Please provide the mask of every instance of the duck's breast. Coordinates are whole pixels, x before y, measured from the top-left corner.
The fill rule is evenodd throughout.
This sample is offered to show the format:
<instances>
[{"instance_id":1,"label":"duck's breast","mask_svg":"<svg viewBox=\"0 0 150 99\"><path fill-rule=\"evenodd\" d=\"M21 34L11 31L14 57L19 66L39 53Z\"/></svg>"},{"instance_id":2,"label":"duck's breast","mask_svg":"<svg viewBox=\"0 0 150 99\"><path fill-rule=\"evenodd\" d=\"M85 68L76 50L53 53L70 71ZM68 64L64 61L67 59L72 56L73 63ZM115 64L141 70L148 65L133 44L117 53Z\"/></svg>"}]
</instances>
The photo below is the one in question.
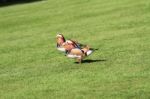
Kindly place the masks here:
<instances>
[{"instance_id":1,"label":"duck's breast","mask_svg":"<svg viewBox=\"0 0 150 99\"><path fill-rule=\"evenodd\" d=\"M83 54L81 50L77 48L75 48L71 50L70 53L68 53L67 57L72 58L81 58L82 54Z\"/></svg>"},{"instance_id":2,"label":"duck's breast","mask_svg":"<svg viewBox=\"0 0 150 99\"><path fill-rule=\"evenodd\" d=\"M75 48L71 50L70 54L77 55L82 55L84 53L80 50L82 49Z\"/></svg>"}]
</instances>

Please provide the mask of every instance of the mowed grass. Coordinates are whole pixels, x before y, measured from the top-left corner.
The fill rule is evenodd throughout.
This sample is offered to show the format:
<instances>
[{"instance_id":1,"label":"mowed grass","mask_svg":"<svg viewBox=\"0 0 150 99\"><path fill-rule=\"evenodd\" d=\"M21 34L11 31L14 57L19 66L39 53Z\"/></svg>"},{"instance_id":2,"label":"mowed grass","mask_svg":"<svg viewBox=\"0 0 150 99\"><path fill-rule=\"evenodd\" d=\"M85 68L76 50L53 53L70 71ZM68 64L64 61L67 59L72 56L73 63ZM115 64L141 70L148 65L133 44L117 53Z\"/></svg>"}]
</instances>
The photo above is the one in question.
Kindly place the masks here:
<instances>
[{"instance_id":1,"label":"mowed grass","mask_svg":"<svg viewBox=\"0 0 150 99\"><path fill-rule=\"evenodd\" d=\"M0 8L0 99L150 99L150 0L45 0L31 3L11 5L9 6L4 6ZM62 53L56 50L56 46L55 37L58 31L64 34L66 38L74 39L84 44L87 44L94 48L99 49L90 56L85 59L84 63L80 64L76 64L74 59L69 59Z\"/></svg>"}]
</instances>

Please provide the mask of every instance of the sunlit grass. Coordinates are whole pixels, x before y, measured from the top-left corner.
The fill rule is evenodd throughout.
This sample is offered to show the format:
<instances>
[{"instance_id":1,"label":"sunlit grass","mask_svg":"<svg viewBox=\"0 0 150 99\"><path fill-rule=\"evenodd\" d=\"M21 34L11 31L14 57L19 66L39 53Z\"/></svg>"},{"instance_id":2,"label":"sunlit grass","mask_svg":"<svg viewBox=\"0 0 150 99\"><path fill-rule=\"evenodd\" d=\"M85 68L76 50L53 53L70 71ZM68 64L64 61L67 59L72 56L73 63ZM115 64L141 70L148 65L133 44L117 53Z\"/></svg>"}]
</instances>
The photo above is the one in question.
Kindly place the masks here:
<instances>
[{"instance_id":1,"label":"sunlit grass","mask_svg":"<svg viewBox=\"0 0 150 99\"><path fill-rule=\"evenodd\" d=\"M150 47L150 32L150 17L150 1L146 0L105 0L76 0L72 1L68 0L44 0L44 1L29 3L6 6L0 7L0 82L0 99L7 99L60 99L106 99L110 98L115 99L150 99L150 77L150 69L149 67L150 63L149 59ZM69 59L62 53L56 50L55 37L58 31L64 34L66 38L74 39L82 43L87 44L94 48L99 49L90 56L85 59L86 61L82 64L75 64L75 60Z\"/></svg>"}]
</instances>

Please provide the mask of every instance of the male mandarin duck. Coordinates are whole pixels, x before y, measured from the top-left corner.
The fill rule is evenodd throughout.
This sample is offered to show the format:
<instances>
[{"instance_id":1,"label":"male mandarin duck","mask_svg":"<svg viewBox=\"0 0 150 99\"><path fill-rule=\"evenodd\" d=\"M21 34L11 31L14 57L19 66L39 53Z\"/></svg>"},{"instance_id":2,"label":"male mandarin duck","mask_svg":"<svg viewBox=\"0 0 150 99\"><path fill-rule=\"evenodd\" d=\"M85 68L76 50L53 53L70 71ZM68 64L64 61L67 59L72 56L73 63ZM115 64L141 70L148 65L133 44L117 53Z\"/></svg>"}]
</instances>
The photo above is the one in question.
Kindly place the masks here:
<instances>
[{"instance_id":1,"label":"male mandarin duck","mask_svg":"<svg viewBox=\"0 0 150 99\"><path fill-rule=\"evenodd\" d=\"M80 64L85 57L90 55L91 53L92 55L93 50L87 46L82 47L81 48L82 44L80 44L72 40L66 40L62 34L59 34L56 36L57 48L60 52L61 51L66 52L66 55L67 57L76 59Z\"/></svg>"}]
</instances>

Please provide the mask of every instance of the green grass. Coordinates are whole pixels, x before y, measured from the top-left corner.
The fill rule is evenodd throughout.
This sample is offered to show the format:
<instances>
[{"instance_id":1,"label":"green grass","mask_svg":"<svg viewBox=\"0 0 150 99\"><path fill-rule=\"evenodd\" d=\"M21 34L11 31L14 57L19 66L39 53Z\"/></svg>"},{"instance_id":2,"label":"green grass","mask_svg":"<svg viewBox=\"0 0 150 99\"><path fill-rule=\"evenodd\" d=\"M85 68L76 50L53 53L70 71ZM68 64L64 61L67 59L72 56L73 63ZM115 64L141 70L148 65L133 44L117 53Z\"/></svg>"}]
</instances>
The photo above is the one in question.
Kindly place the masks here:
<instances>
[{"instance_id":1,"label":"green grass","mask_svg":"<svg viewBox=\"0 0 150 99\"><path fill-rule=\"evenodd\" d=\"M0 99L150 99L150 25L150 0L44 0L44 1L6 6L0 7ZM93 60L93 62L80 64L75 64L73 60L64 56L64 54L56 50L56 46L55 37L58 31L64 34L66 38L71 38L85 44L89 44L91 47L99 49L90 56L84 60Z\"/></svg>"}]
</instances>

